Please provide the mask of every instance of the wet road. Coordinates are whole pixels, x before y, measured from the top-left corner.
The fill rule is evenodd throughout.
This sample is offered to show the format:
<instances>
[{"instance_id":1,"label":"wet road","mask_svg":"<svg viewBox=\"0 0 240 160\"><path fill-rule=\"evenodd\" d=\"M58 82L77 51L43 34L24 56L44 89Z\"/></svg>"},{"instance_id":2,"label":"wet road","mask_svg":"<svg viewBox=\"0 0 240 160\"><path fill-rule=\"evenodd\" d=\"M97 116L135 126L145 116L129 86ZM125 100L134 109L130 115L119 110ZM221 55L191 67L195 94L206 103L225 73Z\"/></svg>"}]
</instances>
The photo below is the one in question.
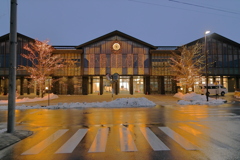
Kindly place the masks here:
<instances>
[{"instance_id":1,"label":"wet road","mask_svg":"<svg viewBox=\"0 0 240 160\"><path fill-rule=\"evenodd\" d=\"M240 136L239 132L240 120L240 105L236 104L227 104L220 106L198 106L166 107L158 106L151 108L114 108L116 109L104 108L74 109L49 110L43 109L17 110L16 115L17 129L23 129L35 131L33 135L23 140L12 147L12 153L1 159L6 160L56 160L79 160L112 159L121 160L126 159L133 160L156 160L160 159L171 160L204 160L208 159L213 160L224 160L228 159L235 160L240 159ZM0 122L6 121L6 111L0 111Z\"/></svg>"}]
</instances>

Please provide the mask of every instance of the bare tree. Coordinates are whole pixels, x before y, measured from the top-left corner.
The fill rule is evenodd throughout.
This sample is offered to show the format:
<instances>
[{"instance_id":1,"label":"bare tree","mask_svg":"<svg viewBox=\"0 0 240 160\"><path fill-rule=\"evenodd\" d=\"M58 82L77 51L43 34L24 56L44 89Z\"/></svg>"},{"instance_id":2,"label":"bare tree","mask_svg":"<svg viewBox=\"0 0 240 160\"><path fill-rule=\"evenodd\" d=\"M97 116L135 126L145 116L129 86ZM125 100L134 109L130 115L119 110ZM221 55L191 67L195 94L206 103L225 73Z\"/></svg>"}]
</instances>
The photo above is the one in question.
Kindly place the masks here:
<instances>
[{"instance_id":1,"label":"bare tree","mask_svg":"<svg viewBox=\"0 0 240 160\"><path fill-rule=\"evenodd\" d=\"M198 43L196 43L196 44L190 47L183 46L181 49L181 54L179 54L173 53L173 57L170 58L169 64L173 72L173 74L176 78L177 81L181 82L184 92L185 93L187 92L187 88L192 87L193 87L194 83L198 81L199 81L206 66L205 61L205 55L202 51L202 45Z\"/></svg>"},{"instance_id":2,"label":"bare tree","mask_svg":"<svg viewBox=\"0 0 240 160\"><path fill-rule=\"evenodd\" d=\"M30 51L26 54L22 54L20 55L30 61L30 65L27 66L23 65L18 66L22 69L26 70L30 75L29 77L33 80L29 85L31 86L36 85L38 90L39 90L40 95L43 96L43 92L45 91L45 82L54 71L58 70L70 65L74 65L75 61L67 61L63 59L60 55L54 55L53 52L54 48L50 45L48 44L49 42L48 40L42 41L43 42L36 40L34 42L24 46L24 50Z\"/></svg>"}]
</instances>

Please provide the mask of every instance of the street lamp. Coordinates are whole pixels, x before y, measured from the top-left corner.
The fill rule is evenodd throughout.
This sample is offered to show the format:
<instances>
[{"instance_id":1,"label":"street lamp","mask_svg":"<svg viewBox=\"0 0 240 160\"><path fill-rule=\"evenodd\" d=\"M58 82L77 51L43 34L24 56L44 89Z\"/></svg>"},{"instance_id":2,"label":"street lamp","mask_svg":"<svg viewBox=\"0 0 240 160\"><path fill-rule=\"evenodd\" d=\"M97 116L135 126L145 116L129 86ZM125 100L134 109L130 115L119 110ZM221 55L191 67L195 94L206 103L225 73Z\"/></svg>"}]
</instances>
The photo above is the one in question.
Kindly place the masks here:
<instances>
[{"instance_id":1,"label":"street lamp","mask_svg":"<svg viewBox=\"0 0 240 160\"><path fill-rule=\"evenodd\" d=\"M50 103L49 90L50 88L49 87L45 87L46 91L47 89L48 95L48 107Z\"/></svg>"},{"instance_id":2,"label":"street lamp","mask_svg":"<svg viewBox=\"0 0 240 160\"><path fill-rule=\"evenodd\" d=\"M210 31L206 31L205 34L205 50L206 64L205 68L206 66L205 70L206 68L206 74L205 72L206 76L206 98L208 102L209 93L208 95L208 61L207 46L207 42L206 37L207 39L206 35L210 33Z\"/></svg>"}]
</instances>

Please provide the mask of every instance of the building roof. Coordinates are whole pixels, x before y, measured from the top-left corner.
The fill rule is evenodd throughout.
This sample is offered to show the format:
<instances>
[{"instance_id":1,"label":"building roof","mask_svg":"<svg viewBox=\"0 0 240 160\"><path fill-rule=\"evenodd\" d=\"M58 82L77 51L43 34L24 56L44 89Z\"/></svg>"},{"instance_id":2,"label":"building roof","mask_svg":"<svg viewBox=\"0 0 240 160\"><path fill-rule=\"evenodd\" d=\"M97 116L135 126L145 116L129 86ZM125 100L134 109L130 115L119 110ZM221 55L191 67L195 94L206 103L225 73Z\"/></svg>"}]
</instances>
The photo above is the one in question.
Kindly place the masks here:
<instances>
[{"instance_id":1,"label":"building roof","mask_svg":"<svg viewBox=\"0 0 240 160\"><path fill-rule=\"evenodd\" d=\"M154 49L158 48L150 44L138 39L124 33L117 30L114 31L109 33L97 38L82 44L76 47L78 49L80 49L93 43L95 43L110 37L114 36L118 35L116 36L120 36L122 37L136 42L148 47L152 49Z\"/></svg>"},{"instance_id":2,"label":"building roof","mask_svg":"<svg viewBox=\"0 0 240 160\"><path fill-rule=\"evenodd\" d=\"M66 49L68 50L64 49L56 49L52 51L54 54L59 54L72 53L77 53L82 54L83 52L83 50L79 49Z\"/></svg>"},{"instance_id":3,"label":"building roof","mask_svg":"<svg viewBox=\"0 0 240 160\"><path fill-rule=\"evenodd\" d=\"M178 50L152 50L151 49L150 54L170 54L174 53L178 54L182 53Z\"/></svg>"},{"instance_id":4,"label":"building roof","mask_svg":"<svg viewBox=\"0 0 240 160\"><path fill-rule=\"evenodd\" d=\"M56 49L68 50L72 50L76 49L76 46L68 46L56 45L51 46L54 47Z\"/></svg>"},{"instance_id":5,"label":"building roof","mask_svg":"<svg viewBox=\"0 0 240 160\"><path fill-rule=\"evenodd\" d=\"M157 48L157 50L175 50L180 46L156 46Z\"/></svg>"},{"instance_id":6,"label":"building roof","mask_svg":"<svg viewBox=\"0 0 240 160\"><path fill-rule=\"evenodd\" d=\"M9 39L9 35L11 33L6 34L0 37L0 41L8 39L7 40ZM22 34L18 33L17 32L17 37L23 37L27 39L34 40L34 39Z\"/></svg>"},{"instance_id":7,"label":"building roof","mask_svg":"<svg viewBox=\"0 0 240 160\"><path fill-rule=\"evenodd\" d=\"M216 33L211 33L213 34L207 35L207 37L218 40L222 42L230 44L237 47L240 47L240 44L225 37ZM197 42L203 42L205 37L201 37L203 38L200 38L196 40L186 44L184 44L188 46L189 45L195 44Z\"/></svg>"}]
</instances>

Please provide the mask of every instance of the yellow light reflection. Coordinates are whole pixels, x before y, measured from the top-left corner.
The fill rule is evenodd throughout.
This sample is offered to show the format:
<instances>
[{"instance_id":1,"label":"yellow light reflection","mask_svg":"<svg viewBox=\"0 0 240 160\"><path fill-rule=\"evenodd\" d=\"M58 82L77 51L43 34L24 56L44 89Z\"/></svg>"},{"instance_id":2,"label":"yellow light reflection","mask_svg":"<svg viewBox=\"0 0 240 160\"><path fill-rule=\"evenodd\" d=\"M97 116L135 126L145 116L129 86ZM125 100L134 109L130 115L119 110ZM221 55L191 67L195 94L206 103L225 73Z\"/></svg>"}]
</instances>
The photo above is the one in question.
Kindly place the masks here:
<instances>
[{"instance_id":1,"label":"yellow light reflection","mask_svg":"<svg viewBox=\"0 0 240 160\"><path fill-rule=\"evenodd\" d=\"M178 127L185 131L189 133L194 135L198 135L203 134L203 133L199 131L188 126L182 126Z\"/></svg>"}]
</instances>

